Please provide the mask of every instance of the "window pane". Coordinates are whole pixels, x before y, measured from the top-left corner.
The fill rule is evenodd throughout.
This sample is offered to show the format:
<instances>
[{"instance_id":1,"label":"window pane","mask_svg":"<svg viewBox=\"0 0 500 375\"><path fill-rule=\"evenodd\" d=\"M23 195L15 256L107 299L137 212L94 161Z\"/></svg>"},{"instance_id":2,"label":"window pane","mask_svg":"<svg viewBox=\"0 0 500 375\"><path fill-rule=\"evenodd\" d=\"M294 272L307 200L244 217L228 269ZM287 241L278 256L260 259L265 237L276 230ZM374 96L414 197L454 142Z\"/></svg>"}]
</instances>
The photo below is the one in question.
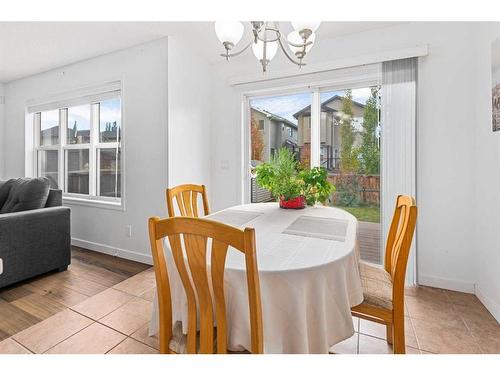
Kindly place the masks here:
<instances>
[{"instance_id":1,"label":"window pane","mask_svg":"<svg viewBox=\"0 0 500 375\"><path fill-rule=\"evenodd\" d=\"M59 110L53 110L49 111L45 111L40 113L40 145L42 146L57 145L59 142Z\"/></svg>"},{"instance_id":2,"label":"window pane","mask_svg":"<svg viewBox=\"0 0 500 375\"><path fill-rule=\"evenodd\" d=\"M250 164L251 169L264 162L268 162L272 156L278 152L281 148L285 148L294 154L297 161L304 166L310 166L311 131L309 125L312 94L308 92L301 93L281 96L253 98L250 102ZM274 199L268 191L258 186L253 176L250 181L251 199L253 203L269 201Z\"/></svg>"},{"instance_id":3,"label":"window pane","mask_svg":"<svg viewBox=\"0 0 500 375\"><path fill-rule=\"evenodd\" d=\"M329 179L336 187L336 191L331 195L330 204L343 209L354 215L359 220L360 248L360 257L365 261L379 264L383 263L381 247L380 206L380 148L381 126L379 119L379 87L367 87L331 92L321 93L322 108L321 127L321 165L328 170Z\"/></svg>"},{"instance_id":4,"label":"window pane","mask_svg":"<svg viewBox=\"0 0 500 375\"><path fill-rule=\"evenodd\" d=\"M66 150L67 178L67 186L66 190L68 193L89 194L89 149L80 149L78 150Z\"/></svg>"},{"instance_id":5,"label":"window pane","mask_svg":"<svg viewBox=\"0 0 500 375\"><path fill-rule=\"evenodd\" d=\"M110 148L108 149L99 149L99 174L98 176L100 196L113 197L121 197L121 149Z\"/></svg>"},{"instance_id":6,"label":"window pane","mask_svg":"<svg viewBox=\"0 0 500 375\"><path fill-rule=\"evenodd\" d=\"M105 100L100 103L100 112L99 135L99 142L103 143L108 142L119 142L121 139L121 102L120 98L113 98L115 99Z\"/></svg>"},{"instance_id":7,"label":"window pane","mask_svg":"<svg viewBox=\"0 0 500 375\"><path fill-rule=\"evenodd\" d=\"M67 135L67 144L84 144L90 142L90 130L91 108L90 104L86 105L82 105L68 108Z\"/></svg>"},{"instance_id":8,"label":"window pane","mask_svg":"<svg viewBox=\"0 0 500 375\"><path fill-rule=\"evenodd\" d=\"M46 151L39 151L38 155L39 161L39 177L47 177L50 181L50 187L56 189L58 188L58 150L48 150Z\"/></svg>"}]
</instances>

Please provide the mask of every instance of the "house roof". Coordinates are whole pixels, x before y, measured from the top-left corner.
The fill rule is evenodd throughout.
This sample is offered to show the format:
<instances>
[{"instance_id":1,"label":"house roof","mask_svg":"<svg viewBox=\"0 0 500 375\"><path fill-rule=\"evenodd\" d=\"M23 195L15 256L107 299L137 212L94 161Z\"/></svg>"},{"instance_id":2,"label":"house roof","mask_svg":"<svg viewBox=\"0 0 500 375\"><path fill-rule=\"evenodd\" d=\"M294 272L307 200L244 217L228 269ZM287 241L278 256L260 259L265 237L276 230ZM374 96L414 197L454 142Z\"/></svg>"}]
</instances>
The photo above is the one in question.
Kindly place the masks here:
<instances>
[{"instance_id":1,"label":"house roof","mask_svg":"<svg viewBox=\"0 0 500 375\"><path fill-rule=\"evenodd\" d=\"M298 125L285 118L262 109L257 107L251 107L251 109L256 111L264 115L270 119L271 120L284 123L290 127L295 128L293 129L298 129Z\"/></svg>"},{"instance_id":2,"label":"house roof","mask_svg":"<svg viewBox=\"0 0 500 375\"><path fill-rule=\"evenodd\" d=\"M322 103L321 104L322 111L331 112L336 112L338 111L334 109L327 106L327 105L333 101L338 99L342 100L343 96L338 95L334 95L334 96L326 100ZM309 114L311 109L311 105L310 104L294 114L293 115L294 118L298 119L299 115L304 114ZM352 100L353 105L355 105L361 108L365 108L365 105L354 100Z\"/></svg>"}]
</instances>

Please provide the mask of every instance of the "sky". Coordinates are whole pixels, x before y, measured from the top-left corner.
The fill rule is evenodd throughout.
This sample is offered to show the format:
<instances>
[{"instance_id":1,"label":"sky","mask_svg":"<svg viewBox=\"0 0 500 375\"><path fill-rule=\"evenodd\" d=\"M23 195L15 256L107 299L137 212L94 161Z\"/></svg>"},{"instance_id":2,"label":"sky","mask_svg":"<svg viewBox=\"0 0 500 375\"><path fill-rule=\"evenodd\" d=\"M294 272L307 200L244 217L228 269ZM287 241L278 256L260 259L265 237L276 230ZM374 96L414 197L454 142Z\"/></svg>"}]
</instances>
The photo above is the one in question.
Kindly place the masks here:
<instances>
[{"instance_id":1,"label":"sky","mask_svg":"<svg viewBox=\"0 0 500 375\"><path fill-rule=\"evenodd\" d=\"M68 128L73 130L76 120L76 126L78 131L87 130L91 129L90 128L91 105L81 105L80 106L70 107L68 109Z\"/></svg>"},{"instance_id":2,"label":"sky","mask_svg":"<svg viewBox=\"0 0 500 375\"><path fill-rule=\"evenodd\" d=\"M250 100L250 105L267 111L285 118L297 124L297 120L293 116L294 113L311 104L312 94L308 92L306 93L302 93L282 96L257 98ZM353 100L365 104L371 93L369 86L368 88L354 89L352 90ZM321 101L323 102L336 95L343 96L344 91L335 91L329 92L321 93Z\"/></svg>"},{"instance_id":3,"label":"sky","mask_svg":"<svg viewBox=\"0 0 500 375\"><path fill-rule=\"evenodd\" d=\"M121 107L120 98L103 100L100 105L100 115L101 131L105 130L105 126L106 122L112 122L117 121L117 125L121 126ZM68 128L73 129L75 120L77 123L77 130L90 130L90 105L81 105L68 108ZM43 111L42 113L41 122L41 129L42 131L55 126L58 126L59 118L59 110Z\"/></svg>"}]
</instances>

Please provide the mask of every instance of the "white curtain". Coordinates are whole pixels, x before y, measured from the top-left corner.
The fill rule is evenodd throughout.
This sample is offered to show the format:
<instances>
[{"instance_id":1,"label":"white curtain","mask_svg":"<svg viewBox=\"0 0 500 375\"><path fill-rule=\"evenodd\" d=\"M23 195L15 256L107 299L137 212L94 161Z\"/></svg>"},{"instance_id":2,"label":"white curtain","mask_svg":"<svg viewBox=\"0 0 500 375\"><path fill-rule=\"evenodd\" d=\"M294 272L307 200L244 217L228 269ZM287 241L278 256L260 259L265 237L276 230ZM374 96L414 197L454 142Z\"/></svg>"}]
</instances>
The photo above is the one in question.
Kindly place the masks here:
<instances>
[{"instance_id":1,"label":"white curtain","mask_svg":"<svg viewBox=\"0 0 500 375\"><path fill-rule=\"evenodd\" d=\"M384 235L384 249L388 231L392 218L396 198L398 194L408 194L416 197L416 123L417 67L418 62L417 58L404 59L384 62L382 66L381 122L382 126L382 200L382 227ZM416 285L416 248L414 240L408 263L406 280L408 285Z\"/></svg>"}]
</instances>

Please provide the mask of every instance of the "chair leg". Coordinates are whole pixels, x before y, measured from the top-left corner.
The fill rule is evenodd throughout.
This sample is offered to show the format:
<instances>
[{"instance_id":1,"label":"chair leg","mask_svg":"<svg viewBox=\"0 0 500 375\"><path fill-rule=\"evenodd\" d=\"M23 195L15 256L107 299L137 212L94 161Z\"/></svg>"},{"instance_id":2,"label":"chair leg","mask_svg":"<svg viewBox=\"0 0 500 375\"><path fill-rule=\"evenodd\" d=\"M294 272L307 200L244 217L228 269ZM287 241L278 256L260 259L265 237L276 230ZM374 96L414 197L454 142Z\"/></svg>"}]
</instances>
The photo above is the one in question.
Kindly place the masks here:
<instances>
[{"instance_id":1,"label":"chair leg","mask_svg":"<svg viewBox=\"0 0 500 375\"><path fill-rule=\"evenodd\" d=\"M392 345L393 343L393 325L391 324L387 324L386 327L386 337L387 343Z\"/></svg>"},{"instance_id":2,"label":"chair leg","mask_svg":"<svg viewBox=\"0 0 500 375\"><path fill-rule=\"evenodd\" d=\"M393 323L393 350L394 354L405 354L405 337L404 318L404 314L396 314L399 316L394 316Z\"/></svg>"},{"instance_id":3,"label":"chair leg","mask_svg":"<svg viewBox=\"0 0 500 375\"><path fill-rule=\"evenodd\" d=\"M166 329L165 330L166 325L160 320L158 336L159 340L159 350L160 354L170 354L169 343L168 341Z\"/></svg>"}]
</instances>

